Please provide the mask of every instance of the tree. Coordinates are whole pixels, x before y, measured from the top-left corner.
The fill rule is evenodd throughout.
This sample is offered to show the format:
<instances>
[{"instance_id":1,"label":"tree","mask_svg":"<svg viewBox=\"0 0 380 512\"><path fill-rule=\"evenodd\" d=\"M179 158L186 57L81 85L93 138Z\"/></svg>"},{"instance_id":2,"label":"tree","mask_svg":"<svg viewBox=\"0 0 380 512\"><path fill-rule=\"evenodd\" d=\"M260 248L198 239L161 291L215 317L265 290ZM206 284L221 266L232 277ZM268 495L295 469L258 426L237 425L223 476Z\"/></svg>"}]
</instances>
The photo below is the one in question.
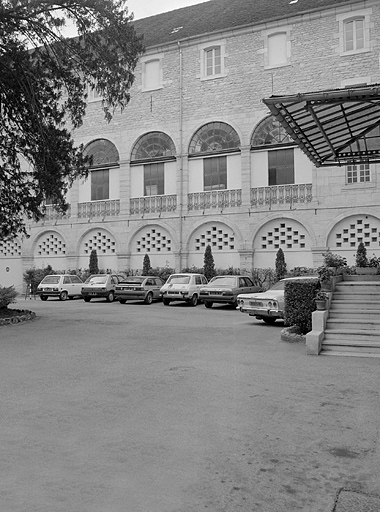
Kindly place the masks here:
<instances>
[{"instance_id":1,"label":"tree","mask_svg":"<svg viewBox=\"0 0 380 512\"><path fill-rule=\"evenodd\" d=\"M143 264L142 275L146 276L150 274L151 269L152 269L149 256L148 254L145 254L143 261Z\"/></svg>"},{"instance_id":2,"label":"tree","mask_svg":"<svg viewBox=\"0 0 380 512\"><path fill-rule=\"evenodd\" d=\"M357 268L358 267L366 267L368 266L368 262L367 251L365 246L363 242L360 242L357 248L355 260Z\"/></svg>"},{"instance_id":3,"label":"tree","mask_svg":"<svg viewBox=\"0 0 380 512\"><path fill-rule=\"evenodd\" d=\"M204 255L204 263L203 272L208 281L209 280L216 275L214 260L212 253L211 245L207 245Z\"/></svg>"},{"instance_id":4,"label":"tree","mask_svg":"<svg viewBox=\"0 0 380 512\"><path fill-rule=\"evenodd\" d=\"M285 262L285 258L283 250L279 248L276 254L275 268L276 272L276 276L277 280L280 280L284 278L287 272L287 266Z\"/></svg>"},{"instance_id":5,"label":"tree","mask_svg":"<svg viewBox=\"0 0 380 512\"><path fill-rule=\"evenodd\" d=\"M97 274L99 273L98 260L97 252L94 248L91 252L90 256L89 265L89 270L90 274Z\"/></svg>"},{"instance_id":6,"label":"tree","mask_svg":"<svg viewBox=\"0 0 380 512\"><path fill-rule=\"evenodd\" d=\"M0 240L15 238L19 233L28 236L25 222L27 218L41 219L45 211L44 201L51 200L59 211L64 212L67 208L65 196L73 181L79 177L86 177L91 159L83 155L83 146L76 147L71 132L81 126L86 109L87 90L93 88L103 97L103 107L106 120L110 121L116 109L123 109L130 99L129 90L134 80L134 70L140 55L144 49L141 37L137 35L131 23L133 16L128 14L125 0L3 0L0 5L0 57L1 61L0 94ZM63 32L69 20L76 28L77 36L69 39L64 37Z\"/></svg>"}]
</instances>

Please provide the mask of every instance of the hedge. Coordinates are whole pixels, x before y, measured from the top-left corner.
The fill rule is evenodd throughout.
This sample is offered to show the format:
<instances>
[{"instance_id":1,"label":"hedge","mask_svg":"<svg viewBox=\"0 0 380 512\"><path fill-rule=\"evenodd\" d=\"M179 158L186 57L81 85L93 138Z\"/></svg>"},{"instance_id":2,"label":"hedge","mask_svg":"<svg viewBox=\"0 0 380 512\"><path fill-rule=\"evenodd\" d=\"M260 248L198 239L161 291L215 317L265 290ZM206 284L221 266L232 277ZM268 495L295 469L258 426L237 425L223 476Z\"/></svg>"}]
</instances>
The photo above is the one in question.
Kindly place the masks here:
<instances>
[{"instance_id":1,"label":"hedge","mask_svg":"<svg viewBox=\"0 0 380 512\"><path fill-rule=\"evenodd\" d=\"M315 296L320 287L319 279L314 280L306 279L301 279L294 281L287 281L285 284L285 297L284 320L285 327L286 326L298 325L300 328L303 335L312 330L312 312L316 309L315 302Z\"/></svg>"}]
</instances>

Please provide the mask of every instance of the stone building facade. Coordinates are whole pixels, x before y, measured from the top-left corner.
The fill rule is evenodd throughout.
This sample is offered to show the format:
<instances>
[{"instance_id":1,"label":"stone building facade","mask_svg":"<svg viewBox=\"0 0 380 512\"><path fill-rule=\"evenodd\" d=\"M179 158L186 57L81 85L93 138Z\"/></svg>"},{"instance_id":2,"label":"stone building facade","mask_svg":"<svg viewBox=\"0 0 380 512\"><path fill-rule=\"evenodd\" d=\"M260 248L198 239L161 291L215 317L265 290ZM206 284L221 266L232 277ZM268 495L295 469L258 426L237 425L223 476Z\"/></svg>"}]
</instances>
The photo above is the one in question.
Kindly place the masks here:
<instances>
[{"instance_id":1,"label":"stone building facade","mask_svg":"<svg viewBox=\"0 0 380 512\"><path fill-rule=\"evenodd\" d=\"M380 164L316 168L293 142L267 110L261 99L271 96L380 83L380 1L319 1L317 9L311 0L296 3L241 0L214 0L209 2L136 21L136 28L146 35L147 48L138 65L130 103L123 112L116 112L110 124L104 120L101 99L90 95L84 125L73 134L93 157L94 165L87 181L77 181L68 194L69 212L62 218L49 204L44 222L29 224L30 239L0 243L0 283L22 289L22 273L26 268L51 266L57 270L87 268L91 249L97 249L100 268L114 270L141 269L144 255L148 254L153 267L169 265L179 271L185 267L202 266L205 247L210 243L217 268L233 267L248 270L254 267L274 267L276 252L282 247L289 270L296 266L317 267L327 249L344 255L352 265L358 242L363 240L370 255L380 253ZM245 11L244 22L225 13Z\"/></svg>"}]
</instances>

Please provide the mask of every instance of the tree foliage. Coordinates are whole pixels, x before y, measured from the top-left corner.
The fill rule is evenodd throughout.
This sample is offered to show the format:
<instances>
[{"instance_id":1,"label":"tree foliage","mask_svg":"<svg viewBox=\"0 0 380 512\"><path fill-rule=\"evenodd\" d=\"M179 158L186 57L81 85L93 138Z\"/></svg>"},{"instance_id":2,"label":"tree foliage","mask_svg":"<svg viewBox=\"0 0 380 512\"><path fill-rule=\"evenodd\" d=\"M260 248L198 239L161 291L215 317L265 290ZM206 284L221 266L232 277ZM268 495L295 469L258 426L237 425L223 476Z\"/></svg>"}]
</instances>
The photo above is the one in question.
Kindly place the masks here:
<instances>
[{"instance_id":1,"label":"tree foliage","mask_svg":"<svg viewBox=\"0 0 380 512\"><path fill-rule=\"evenodd\" d=\"M128 14L125 0L3 0L0 4L0 64L0 239L10 239L21 233L27 235L25 218L41 219L44 214L44 202L48 197L63 213L67 208L65 196L74 179L87 176L90 159L83 156L82 147L76 147L72 135L73 131L81 126L86 109L87 91L92 88L103 98L103 107L106 120L110 121L116 109L122 110L130 100L129 90L134 80L134 70L143 48L142 38L138 37L131 23L133 16ZM68 21L74 26L77 34L75 38L65 38L63 34Z\"/></svg>"}]
</instances>

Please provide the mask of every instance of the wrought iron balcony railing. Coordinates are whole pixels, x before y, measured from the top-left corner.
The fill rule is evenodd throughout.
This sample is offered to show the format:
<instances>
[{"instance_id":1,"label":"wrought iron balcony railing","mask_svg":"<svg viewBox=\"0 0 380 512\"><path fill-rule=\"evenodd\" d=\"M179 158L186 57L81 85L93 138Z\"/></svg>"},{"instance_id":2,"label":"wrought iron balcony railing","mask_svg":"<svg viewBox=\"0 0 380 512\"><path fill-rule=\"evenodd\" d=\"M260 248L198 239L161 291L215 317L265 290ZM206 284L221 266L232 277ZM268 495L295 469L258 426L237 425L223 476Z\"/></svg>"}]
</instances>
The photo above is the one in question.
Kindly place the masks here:
<instances>
[{"instance_id":1,"label":"wrought iron balcony railing","mask_svg":"<svg viewBox=\"0 0 380 512\"><path fill-rule=\"evenodd\" d=\"M161 195L159 196L149 196L133 198L130 199L130 214L136 214L155 213L168 212L175 211L177 207L177 195Z\"/></svg>"},{"instance_id":2,"label":"wrought iron balcony railing","mask_svg":"<svg viewBox=\"0 0 380 512\"><path fill-rule=\"evenodd\" d=\"M120 200L118 199L116 200L105 200L88 202L82 203L78 203L78 218L106 217L111 216L117 216L120 212Z\"/></svg>"},{"instance_id":3,"label":"wrought iron balcony railing","mask_svg":"<svg viewBox=\"0 0 380 512\"><path fill-rule=\"evenodd\" d=\"M251 190L251 201L250 199L251 206L257 207L277 204L282 205L280 204L306 203L312 201L312 183L306 184L295 184L281 185L253 188Z\"/></svg>"},{"instance_id":4,"label":"wrought iron balcony railing","mask_svg":"<svg viewBox=\"0 0 380 512\"><path fill-rule=\"evenodd\" d=\"M217 190L193 193L188 194L188 210L222 209L241 206L242 198L242 194L241 189L235 189L231 190Z\"/></svg>"}]
</instances>

